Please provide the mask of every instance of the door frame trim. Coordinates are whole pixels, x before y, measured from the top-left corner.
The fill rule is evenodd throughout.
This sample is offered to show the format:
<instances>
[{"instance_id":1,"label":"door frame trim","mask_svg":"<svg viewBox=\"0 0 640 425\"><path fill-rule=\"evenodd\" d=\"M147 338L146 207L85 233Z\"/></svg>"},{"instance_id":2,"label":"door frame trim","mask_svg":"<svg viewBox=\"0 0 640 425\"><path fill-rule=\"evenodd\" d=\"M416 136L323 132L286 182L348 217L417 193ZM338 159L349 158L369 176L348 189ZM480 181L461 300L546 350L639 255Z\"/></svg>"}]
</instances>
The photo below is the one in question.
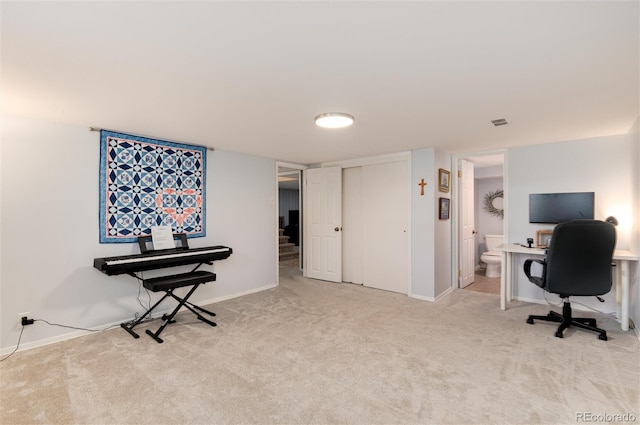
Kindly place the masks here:
<instances>
[{"instance_id":1,"label":"door frame trim","mask_svg":"<svg viewBox=\"0 0 640 425\"><path fill-rule=\"evenodd\" d=\"M456 177L451 179L451 199L452 204L457 206L451 212L452 224L451 257L451 289L460 289L460 251L461 247L460 238L460 193L459 195L460 187L458 176L459 168L459 159L464 159L470 157L475 157L500 154L503 154L503 189L504 193L503 204L504 211L503 228L504 242L509 243L509 237L508 233L509 227L508 199L509 193L508 162L508 149L493 149L495 150L469 152L456 154L452 155L452 175Z\"/></svg>"},{"instance_id":2,"label":"door frame trim","mask_svg":"<svg viewBox=\"0 0 640 425\"><path fill-rule=\"evenodd\" d=\"M275 240L276 248L275 253L276 275L276 285L279 285L280 280L279 249L279 221L278 223L279 215L279 185L278 178L280 174L280 168L287 168L300 171L304 171L310 167L305 165L285 162L279 161L275 161L275 200L274 204L275 210ZM303 177L302 173L299 173L299 203L304 212L301 204L302 190L302 183ZM300 220L304 221L303 214L299 214ZM305 248L301 245L301 252ZM299 242L302 244L302 241Z\"/></svg>"},{"instance_id":3,"label":"door frame trim","mask_svg":"<svg viewBox=\"0 0 640 425\"><path fill-rule=\"evenodd\" d=\"M369 165L393 162L408 161L410 165L411 156L411 152L407 151L391 154L358 158L321 163L319 167L329 167L338 166L345 168L355 167Z\"/></svg>"}]
</instances>

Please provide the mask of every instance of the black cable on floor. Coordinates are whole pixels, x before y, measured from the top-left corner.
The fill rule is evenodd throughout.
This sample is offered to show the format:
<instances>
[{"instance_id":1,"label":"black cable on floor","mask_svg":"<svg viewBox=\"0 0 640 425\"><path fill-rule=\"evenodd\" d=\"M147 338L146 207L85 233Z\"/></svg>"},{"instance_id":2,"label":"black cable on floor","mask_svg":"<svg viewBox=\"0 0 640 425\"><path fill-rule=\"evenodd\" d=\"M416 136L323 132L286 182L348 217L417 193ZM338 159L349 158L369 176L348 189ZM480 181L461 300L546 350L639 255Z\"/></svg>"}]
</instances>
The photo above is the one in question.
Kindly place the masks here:
<instances>
[{"instance_id":1,"label":"black cable on floor","mask_svg":"<svg viewBox=\"0 0 640 425\"><path fill-rule=\"evenodd\" d=\"M15 349L8 355L2 359L0 359L0 363L1 362L7 359L13 355L18 349L19 348L21 339L24 329L25 326L23 325L21 330L17 344Z\"/></svg>"},{"instance_id":2,"label":"black cable on floor","mask_svg":"<svg viewBox=\"0 0 640 425\"><path fill-rule=\"evenodd\" d=\"M33 319L34 322L43 322L51 326L56 326L66 328L91 332L100 332L108 330L119 326L121 325L112 325L107 328L103 329L90 329L77 327L66 325L58 324L49 322L43 319ZM24 331L25 325L22 325L21 331L18 340L16 347L10 354L0 360L1 362L7 359L13 355L19 348L22 336Z\"/></svg>"}]
</instances>

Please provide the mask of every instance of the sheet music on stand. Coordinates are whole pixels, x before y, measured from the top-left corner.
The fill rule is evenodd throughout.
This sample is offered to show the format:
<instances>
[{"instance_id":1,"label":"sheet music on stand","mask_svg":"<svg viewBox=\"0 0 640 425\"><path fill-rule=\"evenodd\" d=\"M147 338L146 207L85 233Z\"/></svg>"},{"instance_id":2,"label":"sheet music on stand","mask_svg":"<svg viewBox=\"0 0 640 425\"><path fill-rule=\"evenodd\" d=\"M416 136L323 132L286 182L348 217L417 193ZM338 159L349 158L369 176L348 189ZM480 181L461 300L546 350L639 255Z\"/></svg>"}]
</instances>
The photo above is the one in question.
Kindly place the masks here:
<instances>
[{"instance_id":1,"label":"sheet music on stand","mask_svg":"<svg viewBox=\"0 0 640 425\"><path fill-rule=\"evenodd\" d=\"M154 250L175 249L176 246L171 226L151 226L151 236L153 248Z\"/></svg>"}]
</instances>

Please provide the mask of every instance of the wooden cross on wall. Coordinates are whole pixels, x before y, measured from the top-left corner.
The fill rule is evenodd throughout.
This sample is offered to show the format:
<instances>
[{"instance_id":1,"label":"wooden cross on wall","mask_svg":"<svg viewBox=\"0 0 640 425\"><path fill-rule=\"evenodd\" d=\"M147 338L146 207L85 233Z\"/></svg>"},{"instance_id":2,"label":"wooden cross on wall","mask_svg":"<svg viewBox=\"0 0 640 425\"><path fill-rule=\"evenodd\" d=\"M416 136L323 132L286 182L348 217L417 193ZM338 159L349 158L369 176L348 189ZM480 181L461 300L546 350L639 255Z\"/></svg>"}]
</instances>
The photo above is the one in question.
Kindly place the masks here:
<instances>
[{"instance_id":1,"label":"wooden cross on wall","mask_svg":"<svg viewBox=\"0 0 640 425\"><path fill-rule=\"evenodd\" d=\"M428 184L423 180L425 179L421 179L420 183L417 184L421 187L421 191L420 194L422 196L424 196L424 187Z\"/></svg>"}]
</instances>

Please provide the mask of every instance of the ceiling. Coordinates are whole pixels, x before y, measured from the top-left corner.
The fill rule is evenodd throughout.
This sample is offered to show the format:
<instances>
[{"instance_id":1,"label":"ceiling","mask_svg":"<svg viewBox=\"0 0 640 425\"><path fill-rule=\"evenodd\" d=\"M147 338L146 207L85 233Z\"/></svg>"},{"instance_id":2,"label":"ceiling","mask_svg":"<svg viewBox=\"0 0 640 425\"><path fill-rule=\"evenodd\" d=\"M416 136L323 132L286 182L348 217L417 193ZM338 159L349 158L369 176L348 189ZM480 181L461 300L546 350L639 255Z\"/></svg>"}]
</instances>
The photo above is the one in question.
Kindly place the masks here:
<instances>
[{"instance_id":1,"label":"ceiling","mask_svg":"<svg viewBox=\"0 0 640 425\"><path fill-rule=\"evenodd\" d=\"M475 152L514 146L627 133L639 115L639 3L635 1L556 1L288 2L151 2L1 2L2 112L58 122L97 127L268 157L293 163L310 164L431 147L450 152ZM355 125L346 129L320 129L313 124L315 115L336 111L355 115ZM505 118L510 125L494 127L489 120Z\"/></svg>"}]
</instances>

